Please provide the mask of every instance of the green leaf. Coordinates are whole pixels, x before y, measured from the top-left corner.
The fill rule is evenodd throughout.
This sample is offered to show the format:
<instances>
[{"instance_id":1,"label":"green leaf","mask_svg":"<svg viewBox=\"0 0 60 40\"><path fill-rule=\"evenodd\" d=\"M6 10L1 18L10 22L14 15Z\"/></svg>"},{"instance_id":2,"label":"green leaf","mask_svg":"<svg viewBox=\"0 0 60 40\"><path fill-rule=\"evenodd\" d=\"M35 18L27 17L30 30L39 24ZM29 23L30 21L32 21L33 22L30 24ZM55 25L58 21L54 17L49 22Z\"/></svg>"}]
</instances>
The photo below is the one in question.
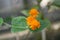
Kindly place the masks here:
<instances>
[{"instance_id":1,"label":"green leaf","mask_svg":"<svg viewBox=\"0 0 60 40\"><path fill-rule=\"evenodd\" d=\"M60 7L60 0L54 0L53 5L55 5L59 7Z\"/></svg>"},{"instance_id":2,"label":"green leaf","mask_svg":"<svg viewBox=\"0 0 60 40\"><path fill-rule=\"evenodd\" d=\"M39 30L41 31L42 30L45 28L50 26L50 21L47 19L43 19L45 20L40 20L41 26Z\"/></svg>"},{"instance_id":3,"label":"green leaf","mask_svg":"<svg viewBox=\"0 0 60 40\"><path fill-rule=\"evenodd\" d=\"M35 30L34 31L29 28L32 32L40 31L44 29L45 28L50 26L50 21L47 19L41 20L43 19L39 19L40 25L41 25L40 28L38 28Z\"/></svg>"},{"instance_id":4,"label":"green leaf","mask_svg":"<svg viewBox=\"0 0 60 40\"><path fill-rule=\"evenodd\" d=\"M0 27L3 23L3 20L4 19L0 18Z\"/></svg>"},{"instance_id":5,"label":"green leaf","mask_svg":"<svg viewBox=\"0 0 60 40\"><path fill-rule=\"evenodd\" d=\"M22 10L21 13L25 15L25 16L29 16L28 10Z\"/></svg>"},{"instance_id":6,"label":"green leaf","mask_svg":"<svg viewBox=\"0 0 60 40\"><path fill-rule=\"evenodd\" d=\"M33 7L33 8L38 9L40 8L38 7L40 6L36 5L34 6Z\"/></svg>"},{"instance_id":7,"label":"green leaf","mask_svg":"<svg viewBox=\"0 0 60 40\"><path fill-rule=\"evenodd\" d=\"M41 13L39 13L36 19L39 21L41 19L42 21L43 17L43 14Z\"/></svg>"},{"instance_id":8,"label":"green leaf","mask_svg":"<svg viewBox=\"0 0 60 40\"><path fill-rule=\"evenodd\" d=\"M36 1L41 2L43 0L38 0Z\"/></svg>"},{"instance_id":9,"label":"green leaf","mask_svg":"<svg viewBox=\"0 0 60 40\"><path fill-rule=\"evenodd\" d=\"M27 27L26 18L22 16L14 18L12 20L12 27L11 31L14 32L22 31L27 29Z\"/></svg>"}]
</instances>

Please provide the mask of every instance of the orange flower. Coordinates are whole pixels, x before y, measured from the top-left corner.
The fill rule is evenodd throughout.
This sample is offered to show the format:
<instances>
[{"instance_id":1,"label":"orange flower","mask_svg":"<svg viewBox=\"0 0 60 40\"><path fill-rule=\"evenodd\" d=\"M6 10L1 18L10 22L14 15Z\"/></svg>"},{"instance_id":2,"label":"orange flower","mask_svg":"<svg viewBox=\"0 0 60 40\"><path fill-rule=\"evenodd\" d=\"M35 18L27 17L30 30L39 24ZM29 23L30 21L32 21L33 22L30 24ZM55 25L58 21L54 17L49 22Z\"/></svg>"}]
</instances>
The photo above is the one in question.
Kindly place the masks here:
<instances>
[{"instance_id":1,"label":"orange flower","mask_svg":"<svg viewBox=\"0 0 60 40\"><path fill-rule=\"evenodd\" d=\"M34 26L30 26L31 30L36 30L36 27Z\"/></svg>"},{"instance_id":2,"label":"orange flower","mask_svg":"<svg viewBox=\"0 0 60 40\"><path fill-rule=\"evenodd\" d=\"M35 9L31 9L29 13L30 15L30 16L26 18L27 22L27 24L28 24L30 29L33 30L37 30L35 29L40 28L40 22L36 20L37 14L38 16L38 11Z\"/></svg>"},{"instance_id":3,"label":"orange flower","mask_svg":"<svg viewBox=\"0 0 60 40\"><path fill-rule=\"evenodd\" d=\"M32 30L36 30L36 28L40 28L40 24L36 19L32 21L31 20L30 27Z\"/></svg>"},{"instance_id":4,"label":"orange flower","mask_svg":"<svg viewBox=\"0 0 60 40\"><path fill-rule=\"evenodd\" d=\"M29 24L30 26L31 21L35 19L34 17L30 16L26 18L28 26Z\"/></svg>"},{"instance_id":5,"label":"orange flower","mask_svg":"<svg viewBox=\"0 0 60 40\"><path fill-rule=\"evenodd\" d=\"M34 17L36 17L39 12L35 9L34 8L30 10L29 14L33 16Z\"/></svg>"},{"instance_id":6,"label":"orange flower","mask_svg":"<svg viewBox=\"0 0 60 40\"><path fill-rule=\"evenodd\" d=\"M31 27L28 27L32 29L30 30L37 30L35 29L40 28L40 24L39 21L37 21L34 17L30 16L27 18L27 24Z\"/></svg>"}]
</instances>

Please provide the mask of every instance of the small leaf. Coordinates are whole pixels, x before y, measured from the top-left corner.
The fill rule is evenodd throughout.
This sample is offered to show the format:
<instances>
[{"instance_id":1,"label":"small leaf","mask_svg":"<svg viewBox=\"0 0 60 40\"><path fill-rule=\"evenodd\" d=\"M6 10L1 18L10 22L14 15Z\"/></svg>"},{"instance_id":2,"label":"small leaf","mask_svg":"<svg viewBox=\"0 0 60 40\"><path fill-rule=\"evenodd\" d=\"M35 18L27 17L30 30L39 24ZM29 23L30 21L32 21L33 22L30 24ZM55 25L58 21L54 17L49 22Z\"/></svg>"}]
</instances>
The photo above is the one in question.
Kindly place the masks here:
<instances>
[{"instance_id":1,"label":"small leaf","mask_svg":"<svg viewBox=\"0 0 60 40\"><path fill-rule=\"evenodd\" d=\"M22 16L18 17L12 19L12 32L16 32L26 30L27 28L26 18Z\"/></svg>"},{"instance_id":2,"label":"small leaf","mask_svg":"<svg viewBox=\"0 0 60 40\"><path fill-rule=\"evenodd\" d=\"M28 16L29 15L28 10L24 10L20 12L26 16Z\"/></svg>"},{"instance_id":3,"label":"small leaf","mask_svg":"<svg viewBox=\"0 0 60 40\"><path fill-rule=\"evenodd\" d=\"M0 27L3 23L3 20L4 19L0 18Z\"/></svg>"},{"instance_id":4,"label":"small leaf","mask_svg":"<svg viewBox=\"0 0 60 40\"><path fill-rule=\"evenodd\" d=\"M43 19L43 14L41 13L39 13L37 19Z\"/></svg>"}]
</instances>

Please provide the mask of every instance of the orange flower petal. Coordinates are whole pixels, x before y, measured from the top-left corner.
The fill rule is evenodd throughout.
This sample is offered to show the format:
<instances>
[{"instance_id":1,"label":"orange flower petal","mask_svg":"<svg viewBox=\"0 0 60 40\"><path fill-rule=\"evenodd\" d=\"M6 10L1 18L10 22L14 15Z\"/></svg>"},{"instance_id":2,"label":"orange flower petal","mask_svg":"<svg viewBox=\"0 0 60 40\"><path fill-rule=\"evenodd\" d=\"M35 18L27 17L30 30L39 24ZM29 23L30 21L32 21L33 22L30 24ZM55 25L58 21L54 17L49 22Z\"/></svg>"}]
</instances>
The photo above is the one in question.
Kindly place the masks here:
<instances>
[{"instance_id":1,"label":"orange flower petal","mask_svg":"<svg viewBox=\"0 0 60 40\"><path fill-rule=\"evenodd\" d=\"M30 10L29 14L33 16L37 16L37 15L39 12L35 9L34 8Z\"/></svg>"},{"instance_id":2,"label":"orange flower petal","mask_svg":"<svg viewBox=\"0 0 60 40\"><path fill-rule=\"evenodd\" d=\"M30 26L31 30L36 30L36 27L34 26Z\"/></svg>"}]
</instances>

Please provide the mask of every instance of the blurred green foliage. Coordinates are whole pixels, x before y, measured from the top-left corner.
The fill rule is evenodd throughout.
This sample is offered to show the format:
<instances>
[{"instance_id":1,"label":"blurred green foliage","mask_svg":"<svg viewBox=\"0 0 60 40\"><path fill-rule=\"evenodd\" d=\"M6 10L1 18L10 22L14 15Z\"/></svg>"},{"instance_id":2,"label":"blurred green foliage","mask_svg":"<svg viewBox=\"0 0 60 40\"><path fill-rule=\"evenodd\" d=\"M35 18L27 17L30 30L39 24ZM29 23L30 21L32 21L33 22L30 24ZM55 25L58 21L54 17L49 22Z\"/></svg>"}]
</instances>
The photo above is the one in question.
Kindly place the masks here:
<instances>
[{"instance_id":1,"label":"blurred green foliage","mask_svg":"<svg viewBox=\"0 0 60 40\"><path fill-rule=\"evenodd\" d=\"M54 0L53 5L60 7L60 0Z\"/></svg>"},{"instance_id":2,"label":"blurred green foliage","mask_svg":"<svg viewBox=\"0 0 60 40\"><path fill-rule=\"evenodd\" d=\"M40 6L36 5L32 7L38 9L40 8Z\"/></svg>"},{"instance_id":3,"label":"blurred green foliage","mask_svg":"<svg viewBox=\"0 0 60 40\"><path fill-rule=\"evenodd\" d=\"M43 0L38 0L36 1L41 2Z\"/></svg>"},{"instance_id":4,"label":"blurred green foliage","mask_svg":"<svg viewBox=\"0 0 60 40\"><path fill-rule=\"evenodd\" d=\"M12 17L6 17L4 20L4 22L8 22L7 23L12 21Z\"/></svg>"},{"instance_id":5,"label":"blurred green foliage","mask_svg":"<svg viewBox=\"0 0 60 40\"><path fill-rule=\"evenodd\" d=\"M3 23L3 20L4 19L0 18L0 27Z\"/></svg>"}]
</instances>

